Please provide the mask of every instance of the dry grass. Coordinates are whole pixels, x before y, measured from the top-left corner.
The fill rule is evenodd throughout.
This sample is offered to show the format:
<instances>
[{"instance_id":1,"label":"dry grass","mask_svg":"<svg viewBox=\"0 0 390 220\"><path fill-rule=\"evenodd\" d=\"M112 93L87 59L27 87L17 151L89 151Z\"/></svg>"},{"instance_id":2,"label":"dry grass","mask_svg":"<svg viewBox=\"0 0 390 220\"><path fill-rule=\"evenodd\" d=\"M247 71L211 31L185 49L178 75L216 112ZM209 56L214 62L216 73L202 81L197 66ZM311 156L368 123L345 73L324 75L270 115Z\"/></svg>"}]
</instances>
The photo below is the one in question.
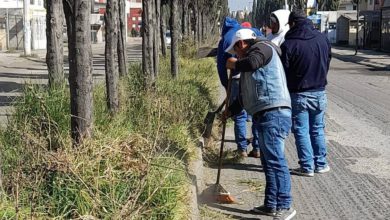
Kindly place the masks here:
<instances>
[{"instance_id":1,"label":"dry grass","mask_svg":"<svg viewBox=\"0 0 390 220\"><path fill-rule=\"evenodd\" d=\"M133 66L128 77L121 80L121 110L115 117L111 117L106 107L104 86L100 85L94 88L94 137L76 148L72 147L69 132L70 111L68 90L65 86L48 91L44 88L33 86L26 87L24 94L15 106L16 111L7 128L0 132L0 142L2 181L0 199L0 219L30 218L35 219L186 219L189 212L187 203L190 180L187 176L186 165L192 156L201 130L203 118L212 102L217 81L214 60L203 60L199 61L181 60L181 74L178 80L171 80L168 68L168 61L162 60L161 73L153 91L143 89L143 77L140 71L140 66Z\"/></svg>"}]
</instances>

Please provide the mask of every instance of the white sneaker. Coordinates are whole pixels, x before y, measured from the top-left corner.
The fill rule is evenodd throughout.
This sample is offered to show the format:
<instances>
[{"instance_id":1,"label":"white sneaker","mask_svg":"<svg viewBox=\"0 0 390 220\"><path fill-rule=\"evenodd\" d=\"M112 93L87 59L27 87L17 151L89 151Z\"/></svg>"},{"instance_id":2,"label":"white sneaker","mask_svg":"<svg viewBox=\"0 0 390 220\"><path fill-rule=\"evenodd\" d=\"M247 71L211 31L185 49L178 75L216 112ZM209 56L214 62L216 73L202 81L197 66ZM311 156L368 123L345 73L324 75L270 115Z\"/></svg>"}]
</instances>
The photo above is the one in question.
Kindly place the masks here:
<instances>
[{"instance_id":1,"label":"white sneaker","mask_svg":"<svg viewBox=\"0 0 390 220\"><path fill-rule=\"evenodd\" d=\"M328 165L325 167L321 168L317 168L315 169L315 173L319 173L322 174L330 171L330 167Z\"/></svg>"},{"instance_id":2,"label":"white sneaker","mask_svg":"<svg viewBox=\"0 0 390 220\"><path fill-rule=\"evenodd\" d=\"M288 208L290 209L286 209L278 210L277 215L277 217L273 219L276 220L290 220L295 216L297 212L292 208Z\"/></svg>"}]
</instances>

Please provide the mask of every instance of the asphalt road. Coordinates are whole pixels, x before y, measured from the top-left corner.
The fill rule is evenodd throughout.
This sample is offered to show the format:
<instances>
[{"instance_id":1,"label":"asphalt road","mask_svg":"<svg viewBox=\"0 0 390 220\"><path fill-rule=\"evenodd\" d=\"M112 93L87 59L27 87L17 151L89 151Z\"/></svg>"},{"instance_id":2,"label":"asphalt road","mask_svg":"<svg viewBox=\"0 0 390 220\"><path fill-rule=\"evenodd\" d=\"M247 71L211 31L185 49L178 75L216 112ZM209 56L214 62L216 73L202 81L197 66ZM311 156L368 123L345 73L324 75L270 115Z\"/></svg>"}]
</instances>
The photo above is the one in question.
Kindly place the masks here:
<instances>
[{"instance_id":1,"label":"asphalt road","mask_svg":"<svg viewBox=\"0 0 390 220\"><path fill-rule=\"evenodd\" d=\"M365 66L333 59L328 77L328 108L326 116L327 125L326 129L329 163L332 171L325 174L317 174L312 178L308 177L292 176L293 207L298 211L295 219L353 220L362 219L390 219L390 71L376 70ZM217 204L203 201L207 206L216 211L227 214L234 219L272 219L247 212L252 208L263 204L263 194L261 185L265 183L259 159L248 158L242 163L224 165L222 172L222 185L235 196L239 203L231 205ZM298 168L297 157L293 136L291 134L286 142L286 153L290 168ZM203 175L204 187L214 183L217 169L205 167ZM228 139L233 140L233 131L231 127L227 133ZM234 149L236 145L228 143L228 148ZM209 219L205 215L203 219Z\"/></svg>"}]
</instances>

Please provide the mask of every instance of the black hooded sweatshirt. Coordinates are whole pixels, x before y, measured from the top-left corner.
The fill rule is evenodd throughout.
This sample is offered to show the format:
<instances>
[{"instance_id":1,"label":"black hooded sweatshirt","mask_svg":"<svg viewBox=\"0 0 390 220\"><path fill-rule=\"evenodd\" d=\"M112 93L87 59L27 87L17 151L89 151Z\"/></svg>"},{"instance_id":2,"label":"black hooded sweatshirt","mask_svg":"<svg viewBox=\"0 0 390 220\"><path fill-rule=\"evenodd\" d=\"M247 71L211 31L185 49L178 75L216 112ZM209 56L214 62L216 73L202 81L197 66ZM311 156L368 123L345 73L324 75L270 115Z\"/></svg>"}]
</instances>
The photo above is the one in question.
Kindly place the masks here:
<instances>
[{"instance_id":1,"label":"black hooded sweatshirt","mask_svg":"<svg viewBox=\"0 0 390 220\"><path fill-rule=\"evenodd\" d=\"M305 19L296 23L285 35L285 42L281 45L282 55L281 59L285 70L288 88L291 93L310 91L324 91L327 83L327 71L328 73L331 57L331 46L327 38L321 33L315 29L311 21L307 19Z\"/></svg>"}]
</instances>

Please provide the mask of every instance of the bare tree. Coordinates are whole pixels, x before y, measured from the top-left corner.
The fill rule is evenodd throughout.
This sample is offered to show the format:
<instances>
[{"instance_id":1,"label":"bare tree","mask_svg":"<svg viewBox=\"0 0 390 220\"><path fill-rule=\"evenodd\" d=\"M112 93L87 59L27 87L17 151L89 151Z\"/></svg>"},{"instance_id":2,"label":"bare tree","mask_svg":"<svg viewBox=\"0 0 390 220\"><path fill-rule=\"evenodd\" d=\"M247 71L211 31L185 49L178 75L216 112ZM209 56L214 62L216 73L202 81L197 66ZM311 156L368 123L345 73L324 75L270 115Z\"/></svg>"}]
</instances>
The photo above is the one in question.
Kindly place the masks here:
<instances>
[{"instance_id":1,"label":"bare tree","mask_svg":"<svg viewBox=\"0 0 390 220\"><path fill-rule=\"evenodd\" d=\"M160 11L160 29L161 47L161 51L163 56L166 57L167 52L166 41L165 35L166 35L166 11L167 0L161 0Z\"/></svg>"},{"instance_id":2,"label":"bare tree","mask_svg":"<svg viewBox=\"0 0 390 220\"><path fill-rule=\"evenodd\" d=\"M91 0L63 0L64 9L67 26L69 57L69 78L71 114L71 133L74 144L79 144L83 138L91 137L92 133L93 98L92 65L91 32L90 18L91 4Z\"/></svg>"},{"instance_id":3,"label":"bare tree","mask_svg":"<svg viewBox=\"0 0 390 220\"><path fill-rule=\"evenodd\" d=\"M153 50L154 72L154 76L157 77L159 70L159 55L160 35L158 29L159 31L160 21L160 9L161 5L160 0L154 0L153 5L153 12L154 14L152 15L153 21L154 30L156 30L152 33L154 34L153 41Z\"/></svg>"},{"instance_id":4,"label":"bare tree","mask_svg":"<svg viewBox=\"0 0 390 220\"><path fill-rule=\"evenodd\" d=\"M107 0L106 6L105 19L105 29L106 27L105 36L105 63L106 79L107 101L107 106L111 113L116 113L119 109L119 95L118 88L119 76L116 59L118 53L117 51L119 35L118 34L118 0Z\"/></svg>"},{"instance_id":5,"label":"bare tree","mask_svg":"<svg viewBox=\"0 0 390 220\"><path fill-rule=\"evenodd\" d=\"M171 15L170 20L171 40L171 73L173 78L177 78L178 76L178 29L177 24L178 4L178 0L171 0Z\"/></svg>"},{"instance_id":6,"label":"bare tree","mask_svg":"<svg viewBox=\"0 0 390 220\"><path fill-rule=\"evenodd\" d=\"M183 36L187 37L188 33L188 4L188 0L181 0L182 10L182 15L181 22L182 20L181 27L181 31Z\"/></svg>"},{"instance_id":7,"label":"bare tree","mask_svg":"<svg viewBox=\"0 0 390 220\"><path fill-rule=\"evenodd\" d=\"M65 81L64 71L64 67L63 58L64 60L63 51L63 13L64 13L63 9L62 0L53 0L49 1L45 1L45 5L47 13L46 16L46 27L47 45L46 62L48 70L49 82L49 87L60 85Z\"/></svg>"},{"instance_id":8,"label":"bare tree","mask_svg":"<svg viewBox=\"0 0 390 220\"><path fill-rule=\"evenodd\" d=\"M125 18L126 20L125 5L125 0L119 0L119 15L118 42L118 46L117 51L118 57L119 73L122 77L123 76L127 74L127 62L126 47L127 49L126 42L127 37L126 35Z\"/></svg>"},{"instance_id":9,"label":"bare tree","mask_svg":"<svg viewBox=\"0 0 390 220\"><path fill-rule=\"evenodd\" d=\"M143 23L142 28L142 66L146 85L150 85L153 84L154 80L155 80L154 75L153 46L154 33L153 24L152 13L153 15L153 0L143 0L142 3L143 8L142 15L142 19Z\"/></svg>"}]
</instances>

